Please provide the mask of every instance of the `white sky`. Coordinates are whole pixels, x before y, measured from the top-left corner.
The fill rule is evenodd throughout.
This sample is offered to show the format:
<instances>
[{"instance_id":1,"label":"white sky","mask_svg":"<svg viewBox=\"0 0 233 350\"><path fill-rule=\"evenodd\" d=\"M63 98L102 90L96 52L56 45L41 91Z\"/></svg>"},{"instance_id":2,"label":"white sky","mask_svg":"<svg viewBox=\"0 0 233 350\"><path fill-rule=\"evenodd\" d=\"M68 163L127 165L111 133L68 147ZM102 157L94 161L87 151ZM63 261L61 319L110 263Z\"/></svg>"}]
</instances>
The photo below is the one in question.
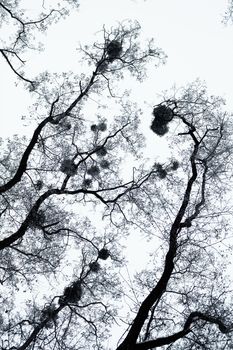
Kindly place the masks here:
<instances>
[{"instance_id":1,"label":"white sky","mask_svg":"<svg viewBox=\"0 0 233 350\"><path fill-rule=\"evenodd\" d=\"M223 26L222 21L222 16L227 6L226 0L137 0L80 0L80 7L78 12L73 11L70 17L49 28L47 34L41 37L46 49L40 54L34 51L25 52L27 76L30 78L46 69L50 71L66 71L71 70L81 72L82 68L78 62L76 49L79 43L91 43L96 39L93 35L104 26L114 26L119 21L126 19L137 19L141 25L143 37L148 38L153 37L157 45L163 49L168 56L166 65L149 69L148 78L143 84L137 84L129 87L125 81L125 88L131 88L135 93L135 98L139 103L139 108L145 106L144 100L149 107L159 101L157 95L165 89L169 89L174 85L181 86L198 78L205 80L211 93L223 96L227 99L227 108L233 111L233 101L232 97L233 85L232 69L233 57L233 26ZM20 82L15 88L15 77L1 56L0 63L0 77L1 105L2 122L0 132L0 136L11 135L15 133L28 133L19 117L28 113L27 109L30 104L30 97ZM144 116L150 127L151 113ZM148 140L148 144L152 147L156 139ZM26 0L30 8L34 2ZM33 7L30 12L34 14Z\"/></svg>"},{"instance_id":2,"label":"white sky","mask_svg":"<svg viewBox=\"0 0 233 350\"><path fill-rule=\"evenodd\" d=\"M47 69L51 71L72 71L82 72L82 68L78 62L78 54L76 49L79 43L85 44L95 42L94 34L102 28L104 23L107 27L114 26L120 21L126 19L137 19L142 27L142 37L147 38L153 37L157 46L162 48L168 56L166 65L156 68L152 66L148 73L148 79L142 84L134 84L130 87L125 81L125 88L131 88L140 107L151 106L159 102L157 95L162 91L175 85L179 87L198 78L206 81L208 89L211 93L223 96L227 99L227 108L233 111L233 103L232 99L233 83L231 68L233 60L233 26L223 26L222 21L222 16L227 6L227 0L127 0L80 0L79 12L73 11L68 19L62 20L56 25L49 27L49 31L41 38L46 50L40 54L35 51L26 52L24 57L26 61L25 69L29 78ZM20 132L25 133L20 116L28 113L27 109L30 104L30 96L23 88L21 83L14 87L15 77L1 56L0 61L0 86L1 96L4 96L1 109L4 121L0 131L0 136L9 135ZM32 6L37 3L29 0L24 0L33 16L34 12ZM150 125L151 113L144 116Z\"/></svg>"},{"instance_id":3,"label":"white sky","mask_svg":"<svg viewBox=\"0 0 233 350\"><path fill-rule=\"evenodd\" d=\"M143 83L124 87L135 90L134 96L139 103L139 107L143 108L147 105L151 106L159 102L157 95L166 89L170 89L174 85L181 86L198 78L205 80L210 93L220 95L228 99L226 108L233 111L233 101L232 97L233 87L232 65L233 61L233 26L225 26L221 23L223 14L227 6L227 0L116 0L80 0L80 7L78 12L73 12L69 18L61 21L56 25L50 27L46 36L42 36L42 40L45 46L45 51L40 54L34 51L25 53L27 77L31 78L46 69L50 71L67 71L72 70L81 73L82 68L78 61L77 49L79 41L84 44L94 42L95 38L93 34L100 30L104 26L115 26L117 22L126 19L137 19L142 27L143 38L153 37L157 46L163 49L168 57L166 65L155 68L151 67L148 73L148 79ZM0 61L0 82L2 122L0 132L2 137L16 133L28 133L29 129L24 129L20 117L28 113L27 109L30 104L30 96L20 83L15 87L15 77L1 56ZM139 265L138 255L134 254L131 259L135 267ZM142 240L135 246L134 240L134 253L141 250ZM147 114L145 119L150 127L151 114ZM154 140L148 140L149 145L154 146ZM28 4L32 5L34 1L28 0Z\"/></svg>"},{"instance_id":4,"label":"white sky","mask_svg":"<svg viewBox=\"0 0 233 350\"><path fill-rule=\"evenodd\" d=\"M135 84L129 87L125 81L125 89L133 89L135 98L139 102L139 107L152 106L159 101L157 94L166 89L170 89L174 85L181 86L198 78L205 80L208 88L211 93L223 96L227 99L227 108L233 111L232 93L233 89L232 69L233 55L233 26L223 26L222 21L222 16L227 6L227 0L136 0L80 0L80 7L78 12L73 11L68 19L62 20L55 25L50 27L46 35L41 37L45 50L39 54L33 50L25 53L27 77L31 78L46 69L50 71L72 71L82 72L82 67L78 62L77 48L79 43L85 44L94 42L95 38L94 34L100 30L104 24L108 27L114 26L120 21L127 19L137 19L142 27L142 34L144 38L154 38L156 45L164 50L168 57L166 65L155 68L151 65L148 74L148 79L142 84ZM0 131L0 136L11 135L15 133L30 134L32 130L24 128L20 116L28 113L28 106L30 106L30 96L20 83L15 87L15 77L6 64L3 58L0 58L0 86L2 106L1 110L3 122ZM33 2L29 0L24 0L33 15L35 11L32 7ZM148 129L151 121L151 112L144 116ZM155 138L148 138L149 150L157 142ZM138 242L138 246L140 250L142 242ZM135 258L135 267L139 261Z\"/></svg>"},{"instance_id":5,"label":"white sky","mask_svg":"<svg viewBox=\"0 0 233 350\"><path fill-rule=\"evenodd\" d=\"M209 88L218 94L224 95L230 99L233 83L230 72L233 60L233 47L232 43L233 31L233 26L224 26L221 22L221 16L226 8L228 1L220 0L149 0L145 1L141 0L84 0L80 0L80 9L78 13L73 13L66 25L62 22L52 30L47 42L48 56L47 53L39 64L47 67L49 58L49 69L75 69L79 68L74 60L75 48L80 40L83 44L94 40L93 34L101 29L104 23L106 27L114 25L119 21L126 19L137 19L141 25L143 36L148 38L153 37L158 46L162 48L168 56L167 64L150 72L151 79L148 83L152 96L164 89L170 88L173 84L182 85L199 77L207 81ZM32 62L33 68L37 66Z\"/></svg>"}]
</instances>

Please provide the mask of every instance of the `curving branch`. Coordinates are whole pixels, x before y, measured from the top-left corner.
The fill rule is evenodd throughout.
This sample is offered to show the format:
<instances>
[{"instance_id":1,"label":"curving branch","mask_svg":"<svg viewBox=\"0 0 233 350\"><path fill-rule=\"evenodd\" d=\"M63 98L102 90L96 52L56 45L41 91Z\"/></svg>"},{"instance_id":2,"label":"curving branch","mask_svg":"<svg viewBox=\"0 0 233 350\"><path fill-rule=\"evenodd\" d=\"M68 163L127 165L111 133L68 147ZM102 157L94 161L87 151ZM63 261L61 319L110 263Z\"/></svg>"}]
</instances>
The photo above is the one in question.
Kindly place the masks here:
<instances>
[{"instance_id":1,"label":"curving branch","mask_svg":"<svg viewBox=\"0 0 233 350\"><path fill-rule=\"evenodd\" d=\"M9 180L6 184L0 186L0 194L5 192L11 188L18 183L21 179L23 174L26 170L29 157L34 147L38 140L39 135L46 124L50 122L54 124L54 117L56 117L60 120L69 115L70 113L81 100L85 95L86 97L90 89L96 81L95 79L98 71L94 71L86 87L70 105L64 112L56 116L53 115L54 108L59 99L59 97L52 103L50 111L49 116L41 122L35 130L31 139L27 147L22 156L19 166L13 178Z\"/></svg>"},{"instance_id":2,"label":"curving branch","mask_svg":"<svg viewBox=\"0 0 233 350\"><path fill-rule=\"evenodd\" d=\"M58 98L52 103L49 116L41 122L35 130L31 139L25 151L24 152L17 170L15 174L12 179L11 179L5 184L0 186L0 193L4 193L15 185L20 181L23 174L26 170L27 166L27 162L32 151L34 147L38 140L38 138L42 130L46 124L52 120L52 115L54 108L55 104L57 103L59 98Z\"/></svg>"},{"instance_id":3,"label":"curving branch","mask_svg":"<svg viewBox=\"0 0 233 350\"><path fill-rule=\"evenodd\" d=\"M160 347L171 344L180 339L181 339L191 332L191 329L183 329L183 330L166 337L157 338L157 339L135 344L133 349L138 350L147 350Z\"/></svg>"},{"instance_id":4,"label":"curving branch","mask_svg":"<svg viewBox=\"0 0 233 350\"><path fill-rule=\"evenodd\" d=\"M9 52L9 50L0 49L0 51L2 55L5 59L13 72L21 79L26 82L31 84L33 88L35 86L33 81L26 78L16 70L10 61L6 53L7 52ZM19 58L21 60L15 52L10 52Z\"/></svg>"},{"instance_id":5,"label":"curving branch","mask_svg":"<svg viewBox=\"0 0 233 350\"><path fill-rule=\"evenodd\" d=\"M35 214L44 201L53 195L79 195L77 194L91 195L98 199L104 204L108 206L110 204L115 203L122 197L131 191L137 189L142 186L142 185L154 172L150 172L147 176L143 176L140 180L136 182L132 181L121 185L110 188L99 190L90 190L86 189L68 190L62 184L61 189L51 189L47 191L38 198L20 227L16 232L0 241L0 251L8 247L19 239L23 237ZM123 189L120 193L116 195L112 198L105 198L100 194L103 192L109 192L114 191L119 189ZM63 183L67 183L67 179L65 179Z\"/></svg>"},{"instance_id":6,"label":"curving branch","mask_svg":"<svg viewBox=\"0 0 233 350\"><path fill-rule=\"evenodd\" d=\"M201 208L205 203L205 196L206 180L206 176L209 168L208 167L207 163L203 161L204 166L204 170L202 175L201 192L201 196L200 200L195 206L193 214L188 216L183 223L180 224L181 227L190 227L192 223L193 220L197 218L200 212Z\"/></svg>"},{"instance_id":7,"label":"curving branch","mask_svg":"<svg viewBox=\"0 0 233 350\"><path fill-rule=\"evenodd\" d=\"M19 350L25 350L29 347L31 343L35 341L36 338L40 332L46 325L49 321L55 317L64 307L65 306L59 306L58 308L54 310L51 316L49 316L34 328L34 329L26 341L21 346L16 349Z\"/></svg>"},{"instance_id":8,"label":"curving branch","mask_svg":"<svg viewBox=\"0 0 233 350\"><path fill-rule=\"evenodd\" d=\"M184 326L184 328L190 328L191 324L195 321L202 320L206 321L209 323L215 324L218 325L219 329L222 333L230 333L233 329L232 325L230 326L226 326L223 322L221 318L210 316L212 315L205 314L201 312L195 311L190 314Z\"/></svg>"},{"instance_id":9,"label":"curving branch","mask_svg":"<svg viewBox=\"0 0 233 350\"><path fill-rule=\"evenodd\" d=\"M19 40L21 40L25 45L25 41L21 37L25 34L25 30L27 26L31 26L33 25L35 26L43 22L47 19L53 14L51 13L57 12L61 14L59 10L52 9L48 14L37 20L31 21L24 21L21 19L15 14L14 14L12 10L11 10L1 2L0 3L0 7L13 19L19 24L21 28L19 31L18 35L14 44L14 48L16 46Z\"/></svg>"},{"instance_id":10,"label":"curving branch","mask_svg":"<svg viewBox=\"0 0 233 350\"><path fill-rule=\"evenodd\" d=\"M25 41L27 27L28 28L33 26L35 27L44 22L49 18L50 18L53 13L56 12L62 15L62 14L59 10L53 9L47 14L36 20L27 21L22 19L16 14L8 7L2 2L0 2L0 8L13 20L18 24L19 28L17 32L17 36L13 44L11 49L1 48L0 51L2 55L6 61L12 71L16 74L18 78L26 82L27 83L31 84L33 90L35 87L35 82L29 79L24 77L23 74L19 73L12 63L8 55L9 54L10 54L16 57L20 62L24 64L25 62L20 58L18 53L19 49L20 48L17 48L18 43L21 42L24 46L28 46L26 41L27 39Z\"/></svg>"},{"instance_id":11,"label":"curving branch","mask_svg":"<svg viewBox=\"0 0 233 350\"><path fill-rule=\"evenodd\" d=\"M103 306L102 307L107 313L107 307L103 302L99 301L91 301L82 305L77 304L80 299L82 294L77 293L77 285L79 289L81 285L88 276L92 272L91 269L88 269L84 276L77 280L74 280L69 286L64 289L64 293L59 299L59 307L52 309L50 313L46 315L43 319L40 319L40 321L33 329L28 337L21 346L17 347L18 350L25 350L35 341L39 334L46 326L49 322L54 320L65 307L67 307L80 318L84 320L87 324L94 328L97 332L97 328L93 321L89 320L78 312L75 308L83 309L95 305ZM8 349L10 350L17 349L15 347ZM70 291L72 288L72 297ZM53 298L53 300L58 297L57 296ZM67 298L69 299L64 302ZM75 293L76 290L76 295ZM42 312L43 314L43 309Z\"/></svg>"},{"instance_id":12,"label":"curving branch","mask_svg":"<svg viewBox=\"0 0 233 350\"><path fill-rule=\"evenodd\" d=\"M183 338L192 331L191 327L193 323L198 321L199 320L203 320L209 323L216 324L219 328L220 331L225 334L228 333L232 332L233 330L232 326L228 327L226 326L220 318L215 317L196 311L197 312L192 312L187 319L184 326L183 330L166 337L157 338L157 339L135 344L134 349L137 350L146 350L154 348L157 348L162 346L171 344L178 340Z\"/></svg>"},{"instance_id":13,"label":"curving branch","mask_svg":"<svg viewBox=\"0 0 233 350\"><path fill-rule=\"evenodd\" d=\"M154 304L159 302L162 296L166 289L174 268L174 259L176 255L177 249L177 242L178 234L181 229L181 222L185 214L189 201L192 189L193 186L197 178L197 173L196 162L195 162L199 147L199 143L194 134L193 136L194 131L190 130L190 134L194 142L194 147L190 159L191 164L192 174L188 181L181 206L171 228L170 233L169 248L165 260L164 269L162 274L159 280L156 285L142 303L125 339L116 350L124 350L134 348L138 337L143 326L148 316L150 310Z\"/></svg>"}]
</instances>

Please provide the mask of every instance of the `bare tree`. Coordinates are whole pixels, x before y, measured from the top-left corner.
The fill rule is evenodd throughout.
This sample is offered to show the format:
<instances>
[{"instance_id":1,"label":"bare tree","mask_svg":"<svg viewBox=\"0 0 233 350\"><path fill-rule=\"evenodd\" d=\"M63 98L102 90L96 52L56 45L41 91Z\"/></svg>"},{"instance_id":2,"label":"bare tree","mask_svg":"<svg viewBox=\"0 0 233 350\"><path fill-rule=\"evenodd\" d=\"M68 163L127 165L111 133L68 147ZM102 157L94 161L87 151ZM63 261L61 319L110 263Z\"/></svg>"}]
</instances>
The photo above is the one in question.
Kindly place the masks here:
<instances>
[{"instance_id":1,"label":"bare tree","mask_svg":"<svg viewBox=\"0 0 233 350\"><path fill-rule=\"evenodd\" d=\"M7 40L1 40L0 53L10 68L17 76L21 80L28 84L32 90L36 87L35 82L26 77L21 67L25 66L25 60L21 57L26 49L41 49L41 45L39 42L35 42L36 34L40 32L45 32L48 26L49 25L60 18L69 15L69 6L78 7L78 0L64 0L63 2L66 6L62 7L59 2L55 1L51 2L42 2L41 9L38 9L38 17L34 19L29 18L28 10L23 7L23 0L7 0L0 2L0 23L3 29L6 27L7 36L8 36ZM10 30L11 35L8 34Z\"/></svg>"},{"instance_id":2,"label":"bare tree","mask_svg":"<svg viewBox=\"0 0 233 350\"><path fill-rule=\"evenodd\" d=\"M151 168L143 157L144 137L140 130L140 110L127 95L117 97L117 87L128 72L141 82L146 76L146 64L153 59L156 65L164 62L165 54L150 41L143 50L139 42L140 24L125 22L109 30L104 27L102 41L95 42L93 47L80 47L80 53L90 66L90 75L65 73L60 75L46 72L30 80L15 69L10 60L11 54L19 59L19 53L28 46L28 29L51 20L55 9L33 22L12 11L20 6L18 1L3 1L0 5L4 11L2 21L9 15L18 25L11 52L4 48L0 51L18 77L28 83L35 102L31 109L30 121L38 124L30 138L14 138L3 143L0 164L0 215L1 221L0 252L0 285L2 308L0 319L1 348L9 350L38 349L107 349L106 341L111 338L112 326L126 327L117 349L150 349L154 348L179 349L229 349L232 343L231 290L224 273L227 236L230 225L231 208L227 196L231 186L232 123L223 109L224 102L221 98L209 97L205 87L198 81L177 92L165 95L163 100L152 109L151 137L164 137L171 146L171 159L162 164L156 161ZM136 276L129 291L120 278L119 270L125 263L122 251L122 240L132 228L149 236L155 248L152 254L152 263ZM126 177L122 170L127 155L134 159L134 164ZM123 325L119 313L125 299L130 313ZM98 107L93 113L93 99Z\"/></svg>"},{"instance_id":3,"label":"bare tree","mask_svg":"<svg viewBox=\"0 0 233 350\"><path fill-rule=\"evenodd\" d=\"M37 99L32 109L37 125L31 138L15 138L5 144L0 163L1 169L1 216L2 226L0 246L1 254L1 283L3 287L4 315L1 332L2 348L21 349L52 346L59 348L71 348L79 343L100 344L107 336L107 331L114 319L115 312L111 301L118 298L122 295L116 271L122 262L118 241L123 233L121 229L111 225L117 215L122 215L125 204L125 195L141 186L154 171L142 176L134 176L129 180L122 179L120 173L121 158L127 152L137 158L144 139L138 130L139 114L136 107L128 101L117 102L119 115L115 116L108 111L109 117L104 117L105 105L91 118L84 118L93 94L105 99L104 91L114 100L112 80L117 81L123 77L124 71L128 70L139 79L143 78L144 66L149 59L155 58L158 63L163 60L164 54L150 42L144 50L140 50L137 38L141 27L137 24L125 24L109 31L103 28L103 42L94 44L93 48L80 49L86 59L90 60L92 71L91 76L64 74L60 76L45 73L37 77L31 91ZM97 232L85 207L93 211L97 204L106 220L101 228L101 232ZM80 335L74 339L71 334L76 328L80 330ZM25 292L25 307L20 308L20 300ZM13 292L10 298L4 293L8 288ZM71 263L74 259L73 269L67 268ZM41 294L38 298L36 292L41 289ZM44 282L46 286L46 292L42 288Z\"/></svg>"},{"instance_id":4,"label":"bare tree","mask_svg":"<svg viewBox=\"0 0 233 350\"><path fill-rule=\"evenodd\" d=\"M230 301L231 289L230 283L226 282L223 271L225 267L223 241L229 233L228 221L231 216L231 205L225 204L225 195L230 189L230 180L232 172L231 149L232 145L231 122L221 108L223 99L208 96L205 88L198 81L183 89L178 95L167 97L160 105L155 107L152 128L156 134L161 135L161 129L157 125L171 124L168 140L179 159L170 164L154 164L163 183L161 192L155 183L144 184L132 200L139 212L144 209L145 215L141 216L140 227L159 226L161 245L161 253L156 252L153 256L153 266L136 277L137 290L141 291L134 306L135 316L130 323L125 336L118 349L151 349L165 346L169 349L227 349L231 347L233 323L230 310L232 306ZM160 193L159 198L154 198L154 192ZM171 169L176 169L175 174Z\"/></svg>"}]
</instances>

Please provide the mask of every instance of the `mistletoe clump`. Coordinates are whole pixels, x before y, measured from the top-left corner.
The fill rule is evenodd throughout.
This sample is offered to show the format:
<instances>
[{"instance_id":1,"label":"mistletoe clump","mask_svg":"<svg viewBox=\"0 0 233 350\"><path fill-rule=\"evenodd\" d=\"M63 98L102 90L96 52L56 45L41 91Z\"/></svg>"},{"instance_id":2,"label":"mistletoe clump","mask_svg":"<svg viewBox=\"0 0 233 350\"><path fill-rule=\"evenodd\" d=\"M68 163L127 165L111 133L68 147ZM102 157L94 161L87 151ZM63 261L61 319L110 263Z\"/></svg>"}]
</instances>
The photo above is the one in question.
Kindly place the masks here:
<instances>
[{"instance_id":1,"label":"mistletoe clump","mask_svg":"<svg viewBox=\"0 0 233 350\"><path fill-rule=\"evenodd\" d=\"M92 124L90 128L91 130L91 131L95 132L99 129L98 128L96 124Z\"/></svg>"},{"instance_id":2,"label":"mistletoe clump","mask_svg":"<svg viewBox=\"0 0 233 350\"><path fill-rule=\"evenodd\" d=\"M119 41L115 40L113 40L107 45L106 50L109 62L113 62L115 59L119 58L122 51L122 45Z\"/></svg>"},{"instance_id":3,"label":"mistletoe clump","mask_svg":"<svg viewBox=\"0 0 233 350\"><path fill-rule=\"evenodd\" d=\"M179 167L179 162L175 160L172 162L171 169L171 170L176 171Z\"/></svg>"},{"instance_id":4,"label":"mistletoe clump","mask_svg":"<svg viewBox=\"0 0 233 350\"><path fill-rule=\"evenodd\" d=\"M43 227L44 224L46 220L46 217L44 212L40 210L41 211L35 212L33 212L31 217L29 225L33 228L39 228Z\"/></svg>"},{"instance_id":5,"label":"mistletoe clump","mask_svg":"<svg viewBox=\"0 0 233 350\"><path fill-rule=\"evenodd\" d=\"M67 175L72 176L76 174L76 170L77 170L75 165L73 161L73 160L68 159L64 159L61 164L60 170Z\"/></svg>"},{"instance_id":6,"label":"mistletoe clump","mask_svg":"<svg viewBox=\"0 0 233 350\"><path fill-rule=\"evenodd\" d=\"M71 284L71 286L66 287L64 290L63 296L59 298L59 304L61 305L65 305L69 303L75 303L81 299L82 295L82 287L81 282L79 279Z\"/></svg>"},{"instance_id":7,"label":"mistletoe clump","mask_svg":"<svg viewBox=\"0 0 233 350\"><path fill-rule=\"evenodd\" d=\"M105 147L98 147L96 151L97 156L102 157L104 157L107 153L107 151Z\"/></svg>"},{"instance_id":8,"label":"mistletoe clump","mask_svg":"<svg viewBox=\"0 0 233 350\"><path fill-rule=\"evenodd\" d=\"M165 135L168 131L169 130L167 125L173 118L173 112L170 108L163 105L161 105L159 106L154 108L153 113L154 118L152 122L151 127L152 131L158 135L161 136Z\"/></svg>"},{"instance_id":9,"label":"mistletoe clump","mask_svg":"<svg viewBox=\"0 0 233 350\"><path fill-rule=\"evenodd\" d=\"M45 327L48 328L52 328L54 323L56 323L56 321L58 318L58 314L56 313L56 309L55 305L48 305L43 309L41 313L41 318L39 319L43 322L46 321L46 323Z\"/></svg>"},{"instance_id":10,"label":"mistletoe clump","mask_svg":"<svg viewBox=\"0 0 233 350\"><path fill-rule=\"evenodd\" d=\"M106 131L107 127L107 124L105 122L101 122L97 125L98 124L92 124L90 128L91 130L91 131L95 132L99 131L103 132Z\"/></svg>"},{"instance_id":11,"label":"mistletoe clump","mask_svg":"<svg viewBox=\"0 0 233 350\"><path fill-rule=\"evenodd\" d=\"M84 179L83 183L83 187L86 188L90 187L92 183L92 179L90 178L86 178L88 179Z\"/></svg>"},{"instance_id":12,"label":"mistletoe clump","mask_svg":"<svg viewBox=\"0 0 233 350\"><path fill-rule=\"evenodd\" d=\"M106 169L108 169L110 165L109 161L105 160L102 160L100 163L101 168Z\"/></svg>"},{"instance_id":13,"label":"mistletoe clump","mask_svg":"<svg viewBox=\"0 0 233 350\"><path fill-rule=\"evenodd\" d=\"M98 130L102 131L102 132L106 130L107 128L107 124L104 122L100 122L98 125Z\"/></svg>"},{"instance_id":14,"label":"mistletoe clump","mask_svg":"<svg viewBox=\"0 0 233 350\"><path fill-rule=\"evenodd\" d=\"M100 172L100 170L98 166L94 165L92 166L87 170L87 174L91 175L92 176L98 176Z\"/></svg>"},{"instance_id":15,"label":"mistletoe clump","mask_svg":"<svg viewBox=\"0 0 233 350\"><path fill-rule=\"evenodd\" d=\"M109 249L103 248L99 251L98 255L98 259L99 258L103 260L106 260L110 255L110 254L108 250Z\"/></svg>"},{"instance_id":16,"label":"mistletoe clump","mask_svg":"<svg viewBox=\"0 0 233 350\"><path fill-rule=\"evenodd\" d=\"M41 190L43 186L43 182L40 180L38 180L35 185L35 187L37 190Z\"/></svg>"},{"instance_id":17,"label":"mistletoe clump","mask_svg":"<svg viewBox=\"0 0 233 350\"><path fill-rule=\"evenodd\" d=\"M161 164L157 163L156 162L155 166L157 173L157 174L160 179L164 179L167 175L167 171L165 170Z\"/></svg>"},{"instance_id":18,"label":"mistletoe clump","mask_svg":"<svg viewBox=\"0 0 233 350\"><path fill-rule=\"evenodd\" d=\"M100 264L97 262L91 262L89 265L90 270L93 272L97 273L100 269Z\"/></svg>"}]
</instances>

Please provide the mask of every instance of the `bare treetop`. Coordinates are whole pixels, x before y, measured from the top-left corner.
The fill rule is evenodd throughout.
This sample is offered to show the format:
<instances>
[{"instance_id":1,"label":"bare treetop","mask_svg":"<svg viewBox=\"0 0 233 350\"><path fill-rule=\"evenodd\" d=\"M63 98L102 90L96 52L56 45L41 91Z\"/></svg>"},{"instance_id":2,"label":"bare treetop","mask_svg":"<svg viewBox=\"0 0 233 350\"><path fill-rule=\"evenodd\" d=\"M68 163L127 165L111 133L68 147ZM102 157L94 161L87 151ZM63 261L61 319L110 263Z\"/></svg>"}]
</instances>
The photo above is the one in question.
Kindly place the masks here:
<instances>
[{"instance_id":1,"label":"bare treetop","mask_svg":"<svg viewBox=\"0 0 233 350\"><path fill-rule=\"evenodd\" d=\"M79 47L80 61L77 72L53 73L46 71L33 78L25 77L21 70L16 69L15 59L23 63L22 56L31 47L36 30L46 31L52 22L65 15L68 19L69 11L79 6L75 0L62 1L61 5L43 1L37 18L31 18L21 9L22 1L0 1L1 22L12 29L12 36L7 43L1 42L1 54L10 69L32 97L30 114L26 121L37 125L29 137L14 136L11 140L1 140L0 175L0 296L2 304L0 315L0 346L2 350L64 350L95 349L142 350L158 348L165 349L231 349L233 340L232 287L226 272L232 248L229 244L232 230L230 192L232 185L232 117L225 110L224 99L208 94L207 87L199 79L181 88L166 91L159 101L153 103L148 116L126 90L128 82L145 80L148 65L153 62L156 68L165 63L166 55L151 39L144 43L140 38L141 25L136 21L125 21L112 28L103 27L93 45ZM141 243L141 255L136 257L145 267L132 277L123 273L128 267L124 246L127 241ZM143 152L148 136L154 139L154 148L163 139L169 147L169 158L160 161L152 155L150 159L146 159ZM117 345L111 342L115 330L121 333ZM90 72L82 72L82 64L88 62ZM143 133L142 119L147 126L147 133ZM146 240L149 246L148 251L143 249Z\"/></svg>"}]
</instances>

